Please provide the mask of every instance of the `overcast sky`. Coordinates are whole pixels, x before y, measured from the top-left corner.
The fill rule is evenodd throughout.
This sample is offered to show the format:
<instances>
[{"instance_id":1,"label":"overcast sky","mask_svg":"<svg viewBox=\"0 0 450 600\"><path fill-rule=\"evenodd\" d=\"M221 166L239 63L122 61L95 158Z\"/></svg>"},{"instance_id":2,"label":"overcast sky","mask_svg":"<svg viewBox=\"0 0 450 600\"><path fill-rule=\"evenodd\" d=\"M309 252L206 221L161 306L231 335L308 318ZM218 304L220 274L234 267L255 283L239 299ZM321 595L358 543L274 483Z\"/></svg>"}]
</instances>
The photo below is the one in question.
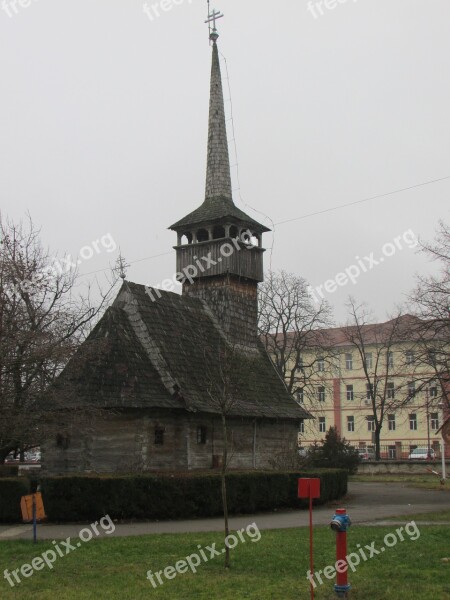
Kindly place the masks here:
<instances>
[{"instance_id":1,"label":"overcast sky","mask_svg":"<svg viewBox=\"0 0 450 600\"><path fill-rule=\"evenodd\" d=\"M321 291L334 307L337 321L345 321L345 303L349 293L370 304L379 320L384 318L414 285L415 274L433 272L434 266L412 248L412 235L431 240L440 217L448 220L450 188L450 0L347 0L320 2L299 0L218 0L214 6L226 14L219 22L219 48L228 63L240 179L240 195L235 166L232 170L237 206L276 231L264 236L266 268L283 269L305 277L314 288L346 271L354 274L355 285L338 277L337 292ZM93 258L81 260L80 274L109 268L117 256L108 240L113 239L130 264L127 279L153 286L174 275L176 235L166 228L202 203L204 196L210 62L205 0L165 0L145 14L141 0L4 0L0 15L0 193L2 214L19 220L28 210L52 252L79 256L80 250L104 238ZM445 177L445 180L321 214L311 214ZM231 115L228 86L224 80L227 115ZM231 142L231 164L236 165L234 146ZM96 275L86 275L78 281L85 283Z\"/></svg>"}]
</instances>

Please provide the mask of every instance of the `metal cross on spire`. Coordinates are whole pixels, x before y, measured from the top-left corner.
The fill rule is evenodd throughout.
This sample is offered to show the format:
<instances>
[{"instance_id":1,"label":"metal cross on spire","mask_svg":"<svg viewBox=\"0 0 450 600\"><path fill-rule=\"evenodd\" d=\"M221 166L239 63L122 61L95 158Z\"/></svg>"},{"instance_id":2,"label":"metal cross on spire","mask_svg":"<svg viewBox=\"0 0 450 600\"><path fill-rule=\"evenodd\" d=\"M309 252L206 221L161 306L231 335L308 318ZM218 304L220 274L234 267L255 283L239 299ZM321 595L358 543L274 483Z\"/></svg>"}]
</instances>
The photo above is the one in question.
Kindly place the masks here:
<instances>
[{"instance_id":1,"label":"metal cross on spire","mask_svg":"<svg viewBox=\"0 0 450 600\"><path fill-rule=\"evenodd\" d=\"M208 0L208 19L204 22L209 24L209 39L214 42L216 42L219 36L216 26L216 20L217 20L225 16L219 11L214 9L211 13L210 4L210 0ZM212 29L211 28L211 23L213 24Z\"/></svg>"},{"instance_id":2,"label":"metal cross on spire","mask_svg":"<svg viewBox=\"0 0 450 600\"><path fill-rule=\"evenodd\" d=\"M119 247L119 256L117 259L114 269L113 268L114 273L118 275L122 280L126 280L126 271L129 266L130 266L126 261L122 255Z\"/></svg>"}]
</instances>

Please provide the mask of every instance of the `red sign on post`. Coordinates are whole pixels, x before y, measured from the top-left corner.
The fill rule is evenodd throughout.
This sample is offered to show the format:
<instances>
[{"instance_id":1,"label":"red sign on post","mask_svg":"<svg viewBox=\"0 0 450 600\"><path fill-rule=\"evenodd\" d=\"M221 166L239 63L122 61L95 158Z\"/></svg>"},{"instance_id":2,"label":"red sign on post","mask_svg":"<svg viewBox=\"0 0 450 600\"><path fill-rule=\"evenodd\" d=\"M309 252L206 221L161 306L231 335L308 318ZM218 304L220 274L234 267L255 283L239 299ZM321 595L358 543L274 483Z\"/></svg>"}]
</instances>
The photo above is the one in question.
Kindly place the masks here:
<instances>
[{"instance_id":1,"label":"red sign on post","mask_svg":"<svg viewBox=\"0 0 450 600\"><path fill-rule=\"evenodd\" d=\"M311 498L313 499L320 498L320 478L299 478L298 483L298 497L307 499Z\"/></svg>"}]
</instances>

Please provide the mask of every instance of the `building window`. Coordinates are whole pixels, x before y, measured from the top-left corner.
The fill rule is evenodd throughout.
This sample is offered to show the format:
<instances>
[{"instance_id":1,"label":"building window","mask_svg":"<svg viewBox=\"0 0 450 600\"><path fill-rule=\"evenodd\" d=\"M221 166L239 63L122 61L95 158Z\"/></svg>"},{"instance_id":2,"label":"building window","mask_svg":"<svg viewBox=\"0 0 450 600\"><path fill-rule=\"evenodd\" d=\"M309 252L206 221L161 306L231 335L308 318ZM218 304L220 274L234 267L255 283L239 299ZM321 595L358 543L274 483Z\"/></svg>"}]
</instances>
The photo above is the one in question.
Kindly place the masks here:
<instances>
[{"instance_id":1,"label":"building window","mask_svg":"<svg viewBox=\"0 0 450 600\"><path fill-rule=\"evenodd\" d=\"M164 437L165 429L161 427L157 426L155 429L154 436L155 434L154 441L155 445L164 445Z\"/></svg>"},{"instance_id":2,"label":"building window","mask_svg":"<svg viewBox=\"0 0 450 600\"><path fill-rule=\"evenodd\" d=\"M412 351L407 351L405 354L405 356L406 364L410 366L414 364L414 352Z\"/></svg>"},{"instance_id":3,"label":"building window","mask_svg":"<svg viewBox=\"0 0 450 600\"><path fill-rule=\"evenodd\" d=\"M415 383L414 381L410 381L409 383L408 381L408 396L411 400L415 395Z\"/></svg>"},{"instance_id":4,"label":"building window","mask_svg":"<svg viewBox=\"0 0 450 600\"><path fill-rule=\"evenodd\" d=\"M350 353L346 353L345 358L345 368L348 370L352 370L353 368L353 363L352 354Z\"/></svg>"},{"instance_id":5,"label":"building window","mask_svg":"<svg viewBox=\"0 0 450 600\"><path fill-rule=\"evenodd\" d=\"M396 459L396 446L394 445L390 445L388 448L388 455L389 459Z\"/></svg>"},{"instance_id":6,"label":"building window","mask_svg":"<svg viewBox=\"0 0 450 600\"><path fill-rule=\"evenodd\" d=\"M197 444L206 444L207 440L207 427L205 426L198 426L197 429Z\"/></svg>"},{"instance_id":7,"label":"building window","mask_svg":"<svg viewBox=\"0 0 450 600\"><path fill-rule=\"evenodd\" d=\"M299 430L299 432L303 434L305 431L304 423L304 419L300 419Z\"/></svg>"},{"instance_id":8,"label":"building window","mask_svg":"<svg viewBox=\"0 0 450 600\"><path fill-rule=\"evenodd\" d=\"M431 425L431 429L435 431L439 429L439 420L438 413L431 413L430 415Z\"/></svg>"},{"instance_id":9,"label":"building window","mask_svg":"<svg viewBox=\"0 0 450 600\"><path fill-rule=\"evenodd\" d=\"M299 388L298 390L297 388L296 394L297 402L300 404L304 402L304 392L303 388Z\"/></svg>"},{"instance_id":10,"label":"building window","mask_svg":"<svg viewBox=\"0 0 450 600\"><path fill-rule=\"evenodd\" d=\"M317 363L319 372L323 372L325 369L325 363L324 358L318 358Z\"/></svg>"},{"instance_id":11,"label":"building window","mask_svg":"<svg viewBox=\"0 0 450 600\"><path fill-rule=\"evenodd\" d=\"M395 387L393 382L388 382L387 385L387 398L390 399L394 399L395 397Z\"/></svg>"},{"instance_id":12,"label":"building window","mask_svg":"<svg viewBox=\"0 0 450 600\"><path fill-rule=\"evenodd\" d=\"M319 417L319 432L324 433L326 432L326 421L325 417Z\"/></svg>"},{"instance_id":13,"label":"building window","mask_svg":"<svg viewBox=\"0 0 450 600\"><path fill-rule=\"evenodd\" d=\"M304 372L304 362L302 357L299 357L298 362L297 370L301 372Z\"/></svg>"},{"instance_id":14,"label":"building window","mask_svg":"<svg viewBox=\"0 0 450 600\"><path fill-rule=\"evenodd\" d=\"M374 432L375 430L375 420L374 416L369 416L367 417L368 431L370 432Z\"/></svg>"},{"instance_id":15,"label":"building window","mask_svg":"<svg viewBox=\"0 0 450 600\"><path fill-rule=\"evenodd\" d=\"M396 424L395 415L390 414L389 416L388 414L388 430L391 431L395 431L396 429Z\"/></svg>"},{"instance_id":16,"label":"building window","mask_svg":"<svg viewBox=\"0 0 450 600\"><path fill-rule=\"evenodd\" d=\"M435 366L436 362L436 351L434 350L429 350L428 353L428 359L429 363L433 366Z\"/></svg>"},{"instance_id":17,"label":"building window","mask_svg":"<svg viewBox=\"0 0 450 600\"><path fill-rule=\"evenodd\" d=\"M347 385L346 388L346 396L347 400L352 401L354 400L354 392L353 385Z\"/></svg>"},{"instance_id":18,"label":"building window","mask_svg":"<svg viewBox=\"0 0 450 600\"><path fill-rule=\"evenodd\" d=\"M70 444L70 439L68 435L60 433L56 435L56 446L59 448L66 450L69 448Z\"/></svg>"},{"instance_id":19,"label":"building window","mask_svg":"<svg viewBox=\"0 0 450 600\"><path fill-rule=\"evenodd\" d=\"M434 383L432 383L430 388L429 389L430 398L437 398L438 393L437 392L437 385Z\"/></svg>"},{"instance_id":20,"label":"building window","mask_svg":"<svg viewBox=\"0 0 450 600\"><path fill-rule=\"evenodd\" d=\"M415 431L417 430L417 415L415 414L410 414L409 417L409 426L410 430Z\"/></svg>"},{"instance_id":21,"label":"building window","mask_svg":"<svg viewBox=\"0 0 450 600\"><path fill-rule=\"evenodd\" d=\"M387 353L387 366L391 368L394 367L394 361L393 352L389 351Z\"/></svg>"},{"instance_id":22,"label":"building window","mask_svg":"<svg viewBox=\"0 0 450 600\"><path fill-rule=\"evenodd\" d=\"M347 431L350 432L354 432L355 430L355 423L354 416L347 416Z\"/></svg>"},{"instance_id":23,"label":"building window","mask_svg":"<svg viewBox=\"0 0 450 600\"><path fill-rule=\"evenodd\" d=\"M373 365L373 356L371 352L367 352L366 354L365 352L365 360L366 368L368 369L372 369Z\"/></svg>"},{"instance_id":24,"label":"building window","mask_svg":"<svg viewBox=\"0 0 450 600\"><path fill-rule=\"evenodd\" d=\"M371 382L370 384L366 384L366 396L367 400L372 400L373 394L373 385Z\"/></svg>"},{"instance_id":25,"label":"building window","mask_svg":"<svg viewBox=\"0 0 450 600\"><path fill-rule=\"evenodd\" d=\"M318 400L322 402L325 401L325 387L321 386L320 385L317 389L318 396Z\"/></svg>"}]
</instances>

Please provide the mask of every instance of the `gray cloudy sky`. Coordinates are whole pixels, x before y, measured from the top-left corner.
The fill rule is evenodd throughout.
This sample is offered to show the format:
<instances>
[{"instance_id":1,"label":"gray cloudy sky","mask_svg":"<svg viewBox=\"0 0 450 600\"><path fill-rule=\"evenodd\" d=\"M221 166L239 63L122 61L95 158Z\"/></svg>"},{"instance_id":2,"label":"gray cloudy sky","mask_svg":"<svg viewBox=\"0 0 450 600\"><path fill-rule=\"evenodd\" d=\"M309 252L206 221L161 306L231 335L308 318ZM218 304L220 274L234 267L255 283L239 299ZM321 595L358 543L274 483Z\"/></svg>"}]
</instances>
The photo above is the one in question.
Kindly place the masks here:
<instances>
[{"instance_id":1,"label":"gray cloudy sky","mask_svg":"<svg viewBox=\"0 0 450 600\"><path fill-rule=\"evenodd\" d=\"M448 0L333 0L319 2L299 0L218 0L215 6L226 14L220 22L219 48L228 60L242 199L235 193L236 205L271 226L256 209L276 223L275 236L265 234L266 268L282 268L305 277L314 288L349 268L370 255L384 260L333 293L324 294L334 307L338 321L345 320L345 301L349 293L370 303L379 319L383 319L414 285L415 272L430 273L435 267L410 247L411 233L399 240L395 251L388 243L410 230L419 237L432 240L439 217L448 219L450 179L346 208L284 223L288 220L450 175L450 4ZM176 240L167 227L202 203L204 193L210 58L205 20L206 0L162 0L167 9L145 15L142 0L6 0L0 0L0 192L2 213L19 220L28 209L37 225L42 226L42 238L54 252L75 254L109 233L132 265L127 278L154 286L175 273L175 254L140 260L170 252ZM99 254L79 265L81 274L104 269L117 258L105 246ZM231 146L231 163L237 163Z\"/></svg>"}]
</instances>

